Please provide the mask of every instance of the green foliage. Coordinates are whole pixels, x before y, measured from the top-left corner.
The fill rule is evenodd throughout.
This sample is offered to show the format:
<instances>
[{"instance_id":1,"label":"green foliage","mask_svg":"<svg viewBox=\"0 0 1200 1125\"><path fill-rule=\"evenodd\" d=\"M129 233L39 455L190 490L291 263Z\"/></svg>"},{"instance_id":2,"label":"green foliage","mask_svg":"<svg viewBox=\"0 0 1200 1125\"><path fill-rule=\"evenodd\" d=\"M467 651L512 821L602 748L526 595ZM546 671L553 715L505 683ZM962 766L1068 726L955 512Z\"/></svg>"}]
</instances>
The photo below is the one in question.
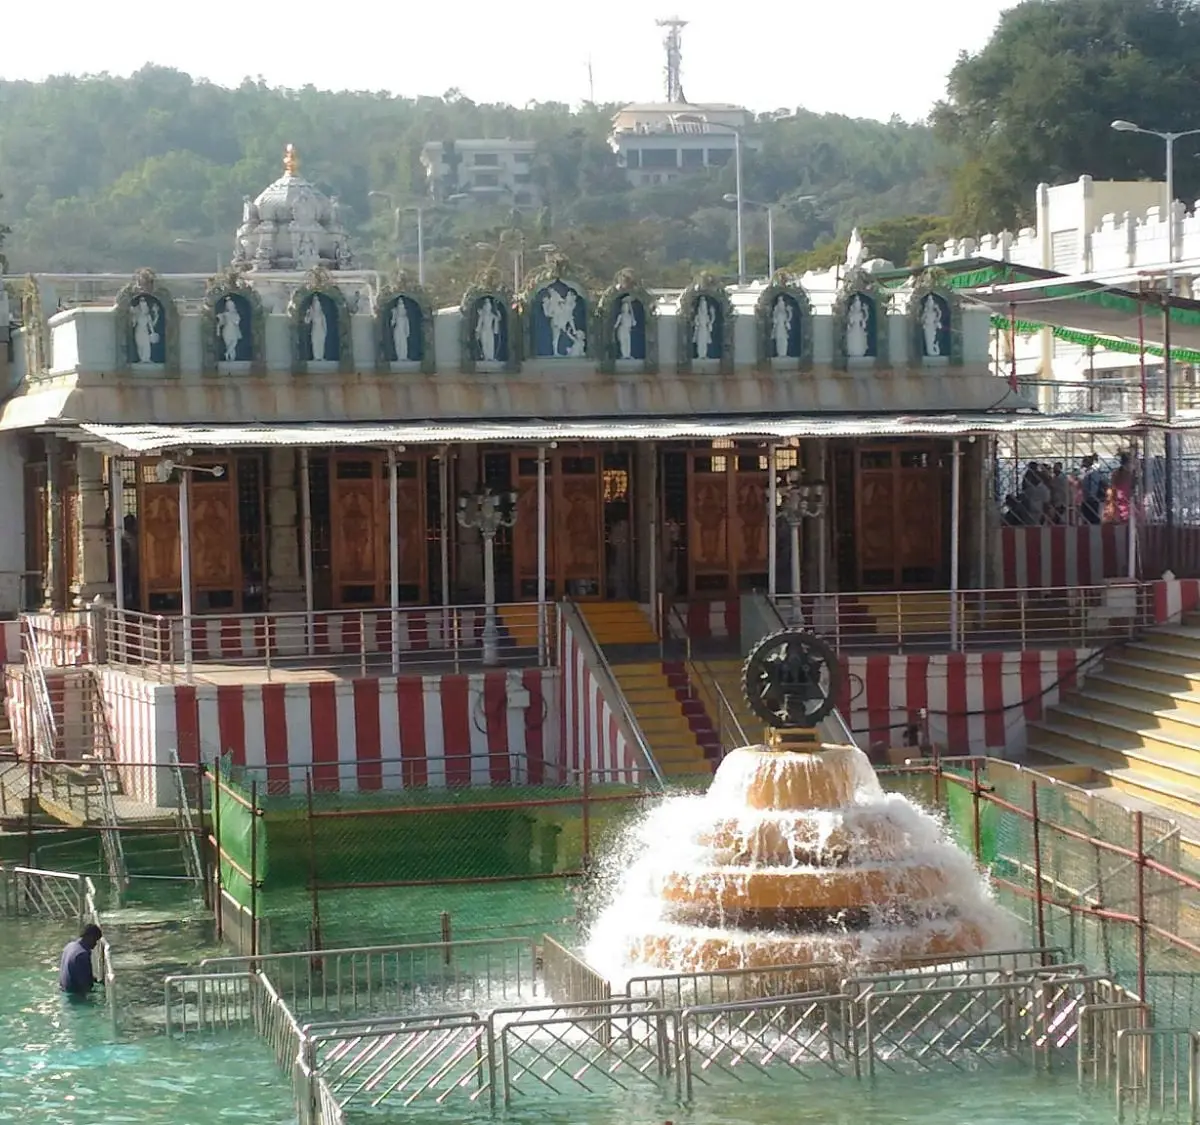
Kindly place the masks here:
<instances>
[{"instance_id":1,"label":"green foliage","mask_svg":"<svg viewBox=\"0 0 1200 1125\"><path fill-rule=\"evenodd\" d=\"M1162 179L1164 167L1163 144L1152 137L1115 133L1110 126L1113 119L1126 119L1151 129L1185 130L1200 127L1200 84L1194 62L1200 55L1200 7L1192 0L1027 0L1004 14L991 40L978 54L962 56L950 76L947 99L935 108L933 119L940 138L962 150L964 159L954 175L955 219L977 231L1013 228L1032 219L1033 191L1038 182L1064 183L1088 173L1098 180ZM1200 169L1193 157L1200 145L1194 137L1177 145L1177 197L1191 200L1200 189Z\"/></svg>"},{"instance_id":2,"label":"green foliage","mask_svg":"<svg viewBox=\"0 0 1200 1125\"><path fill-rule=\"evenodd\" d=\"M384 93L275 89L251 80L229 90L165 68L147 67L130 77L55 78L42 83L0 82L0 185L7 194L13 228L7 248L16 270L127 271L147 264L160 272L205 271L229 259L243 195L254 195L280 174L283 146L295 142L303 161L302 173L328 193L337 195L363 265L387 267L395 257L415 268L415 220L403 212L397 245L391 208L423 200L427 181L419 159L423 143L465 137L509 137L537 142L530 173L546 204L537 214L459 203L427 208L425 219L428 288L437 300L455 300L483 265L512 269L508 250L479 251L477 243L498 247L500 232L518 227L525 236L526 267L536 266L536 246L557 243L581 271L606 285L619 268L633 264L648 284L683 284L705 267L728 277L735 271L735 212L721 197L734 189L734 167L710 169L670 184L630 186L606 141L615 106L588 105L576 112L560 102L533 103L523 108L477 104L453 89L441 97L398 98ZM794 116L758 122L744 159L744 197L777 204L774 233L781 263L824 240L844 239L851 226L944 210L950 155L928 127L799 112ZM766 223L761 209L747 208L744 225L748 261L765 272ZM367 195L371 190L391 195L392 205ZM458 155L449 147L445 157L453 168Z\"/></svg>"},{"instance_id":3,"label":"green foliage","mask_svg":"<svg viewBox=\"0 0 1200 1125\"><path fill-rule=\"evenodd\" d=\"M953 233L949 219L933 215L910 215L891 219L884 219L861 228L860 232L869 257L884 259L898 267L921 265L924 247L928 243L943 244ZM844 260L845 244L843 240L827 240L792 260L787 267L790 271L799 272L832 268Z\"/></svg>"}]
</instances>

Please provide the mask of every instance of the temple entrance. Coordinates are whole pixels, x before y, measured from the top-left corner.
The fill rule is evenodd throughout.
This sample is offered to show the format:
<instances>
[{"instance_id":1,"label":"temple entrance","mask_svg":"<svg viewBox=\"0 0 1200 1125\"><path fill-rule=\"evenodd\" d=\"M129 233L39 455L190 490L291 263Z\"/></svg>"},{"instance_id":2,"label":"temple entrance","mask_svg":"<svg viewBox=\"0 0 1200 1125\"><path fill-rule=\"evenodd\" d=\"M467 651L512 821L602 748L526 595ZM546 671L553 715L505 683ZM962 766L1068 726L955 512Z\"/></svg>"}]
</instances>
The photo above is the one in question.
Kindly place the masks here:
<instances>
[{"instance_id":1,"label":"temple entrance","mask_svg":"<svg viewBox=\"0 0 1200 1125\"><path fill-rule=\"evenodd\" d=\"M387 455L377 451L351 451L311 458L309 467L313 533L314 604L319 608L352 608L384 606L390 604L390 487ZM438 468L426 454L418 453L396 455L399 604L425 605L440 597L440 508Z\"/></svg>"},{"instance_id":2,"label":"temple entrance","mask_svg":"<svg viewBox=\"0 0 1200 1125\"><path fill-rule=\"evenodd\" d=\"M628 598L634 596L632 569L633 544L631 458L628 450L586 446L546 450L546 594L551 599L567 596L576 599ZM496 571L498 601L536 601L538 594L538 458L536 450L485 451L482 458L484 483L496 491L511 491L517 493L517 518L513 529L501 529L496 538Z\"/></svg>"},{"instance_id":3,"label":"temple entrance","mask_svg":"<svg viewBox=\"0 0 1200 1125\"><path fill-rule=\"evenodd\" d=\"M189 529L193 604L195 613L254 612L265 610L265 532L263 498L263 461L259 454L205 458L202 465L223 469L220 478L205 472L189 473ZM155 461L122 463L125 501L123 554L126 605L152 613L182 613L182 592L179 513L181 472L176 470L168 482L158 481Z\"/></svg>"},{"instance_id":4,"label":"temple entrance","mask_svg":"<svg viewBox=\"0 0 1200 1125\"><path fill-rule=\"evenodd\" d=\"M833 450L835 524L837 528L837 560L841 589L888 590L936 588L947 583L947 567L944 555L944 524L948 501L948 475L943 469L944 443L848 444Z\"/></svg>"},{"instance_id":5,"label":"temple entrance","mask_svg":"<svg viewBox=\"0 0 1200 1125\"><path fill-rule=\"evenodd\" d=\"M663 523L663 591L670 597L720 598L767 586L768 574L767 457L757 442L717 442L686 450L666 450L662 456Z\"/></svg>"}]
</instances>

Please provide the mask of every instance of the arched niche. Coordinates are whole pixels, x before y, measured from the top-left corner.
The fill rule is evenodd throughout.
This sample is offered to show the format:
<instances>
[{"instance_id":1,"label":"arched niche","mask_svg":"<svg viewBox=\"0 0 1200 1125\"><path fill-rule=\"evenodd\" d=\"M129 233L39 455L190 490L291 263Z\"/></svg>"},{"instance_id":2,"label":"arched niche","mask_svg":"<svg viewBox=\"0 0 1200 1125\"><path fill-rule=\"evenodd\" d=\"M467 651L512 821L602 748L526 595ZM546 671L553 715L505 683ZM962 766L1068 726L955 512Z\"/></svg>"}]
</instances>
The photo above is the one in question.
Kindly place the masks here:
<instances>
[{"instance_id":1,"label":"arched niche","mask_svg":"<svg viewBox=\"0 0 1200 1125\"><path fill-rule=\"evenodd\" d=\"M680 296L678 318L678 345L677 368L680 373L711 369L714 365L720 373L729 373L733 366L733 307L725 288L712 274L702 274Z\"/></svg>"},{"instance_id":2,"label":"arched niche","mask_svg":"<svg viewBox=\"0 0 1200 1125\"><path fill-rule=\"evenodd\" d=\"M261 299L235 269L210 279L201 312L202 364L204 373L248 370L256 375L265 372L265 320Z\"/></svg>"},{"instance_id":3,"label":"arched niche","mask_svg":"<svg viewBox=\"0 0 1200 1125\"><path fill-rule=\"evenodd\" d=\"M353 344L349 309L344 296L324 269L312 270L305 283L293 293L289 308L293 371L301 372L335 366L340 373L351 373L354 369Z\"/></svg>"},{"instance_id":4,"label":"arched niche","mask_svg":"<svg viewBox=\"0 0 1200 1125\"><path fill-rule=\"evenodd\" d=\"M654 313L655 300L640 283L633 271L628 269L621 271L597 300L592 335L599 334L597 346L602 371L610 374L623 369L639 370L650 374L658 369L657 318Z\"/></svg>"},{"instance_id":5,"label":"arched niche","mask_svg":"<svg viewBox=\"0 0 1200 1125\"><path fill-rule=\"evenodd\" d=\"M880 288L871 275L861 270L852 270L847 276L833 309L833 348L834 366L843 368L861 366L885 367L889 361L889 346L887 305L888 297Z\"/></svg>"},{"instance_id":6,"label":"arched niche","mask_svg":"<svg viewBox=\"0 0 1200 1125\"><path fill-rule=\"evenodd\" d=\"M962 307L958 295L940 283L938 277L927 274L919 278L910 297L909 310L911 363L916 366L927 364L961 366L963 360Z\"/></svg>"},{"instance_id":7,"label":"arched niche","mask_svg":"<svg viewBox=\"0 0 1200 1125\"><path fill-rule=\"evenodd\" d=\"M436 368L434 349L434 317L432 303L426 291L404 274L400 274L380 287L375 299L376 370L383 372L394 370L418 370L432 374Z\"/></svg>"},{"instance_id":8,"label":"arched niche","mask_svg":"<svg viewBox=\"0 0 1200 1125\"><path fill-rule=\"evenodd\" d=\"M122 288L116 297L116 371L125 373L135 370L175 375L179 374L179 320L174 298L151 269L142 269L135 274L131 283Z\"/></svg>"},{"instance_id":9,"label":"arched niche","mask_svg":"<svg viewBox=\"0 0 1200 1125\"><path fill-rule=\"evenodd\" d=\"M542 360L582 359L594 354L590 330L591 300L587 286L575 277L569 260L557 252L529 274L517 303L521 314L524 357Z\"/></svg>"},{"instance_id":10,"label":"arched niche","mask_svg":"<svg viewBox=\"0 0 1200 1125\"><path fill-rule=\"evenodd\" d=\"M755 307L757 352L757 363L761 366L774 366L786 368L811 369L813 352L812 317L811 303L805 291L798 283L781 273L776 276L760 295Z\"/></svg>"},{"instance_id":11,"label":"arched niche","mask_svg":"<svg viewBox=\"0 0 1200 1125\"><path fill-rule=\"evenodd\" d=\"M520 318L513 306L512 292L503 284L498 271L488 270L464 293L460 309L460 361L463 372L502 370L513 372L519 370L521 343Z\"/></svg>"}]
</instances>

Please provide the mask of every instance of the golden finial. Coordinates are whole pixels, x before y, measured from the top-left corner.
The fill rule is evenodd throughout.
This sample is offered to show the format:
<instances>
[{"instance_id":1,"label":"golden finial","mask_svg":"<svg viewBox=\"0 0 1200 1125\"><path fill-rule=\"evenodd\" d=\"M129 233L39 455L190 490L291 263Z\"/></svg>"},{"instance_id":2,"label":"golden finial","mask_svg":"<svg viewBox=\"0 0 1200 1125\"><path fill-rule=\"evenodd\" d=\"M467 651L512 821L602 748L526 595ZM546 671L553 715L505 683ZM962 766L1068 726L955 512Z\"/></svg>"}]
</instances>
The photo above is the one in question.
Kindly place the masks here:
<instances>
[{"instance_id":1,"label":"golden finial","mask_svg":"<svg viewBox=\"0 0 1200 1125\"><path fill-rule=\"evenodd\" d=\"M283 164L285 173L289 175L295 175L298 171L300 165L298 152L293 144L290 143L286 145Z\"/></svg>"}]
</instances>

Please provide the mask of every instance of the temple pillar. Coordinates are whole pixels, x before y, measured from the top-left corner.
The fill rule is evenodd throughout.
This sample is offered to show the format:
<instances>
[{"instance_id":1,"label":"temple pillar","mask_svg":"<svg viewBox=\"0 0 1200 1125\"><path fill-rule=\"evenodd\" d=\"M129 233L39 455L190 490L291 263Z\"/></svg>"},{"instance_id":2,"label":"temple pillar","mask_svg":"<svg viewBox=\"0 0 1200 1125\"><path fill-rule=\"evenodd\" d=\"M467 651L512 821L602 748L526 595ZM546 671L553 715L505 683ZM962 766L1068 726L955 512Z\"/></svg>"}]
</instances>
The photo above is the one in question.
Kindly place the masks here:
<instances>
[{"instance_id":1,"label":"temple pillar","mask_svg":"<svg viewBox=\"0 0 1200 1125\"><path fill-rule=\"evenodd\" d=\"M635 578L638 601L645 603L652 601L661 590L661 574L653 571L662 558L662 527L654 520L657 509L657 493L660 488L657 470L657 444L653 442L641 442L635 446L633 471L635 506L631 514L635 549L637 553Z\"/></svg>"},{"instance_id":2,"label":"temple pillar","mask_svg":"<svg viewBox=\"0 0 1200 1125\"><path fill-rule=\"evenodd\" d=\"M104 470L104 460L100 452L81 446L76 450L77 496L75 528L69 528L76 566L72 568L71 603L76 608L91 604L97 596L111 604L115 604L115 591L110 568L108 498Z\"/></svg>"},{"instance_id":3,"label":"temple pillar","mask_svg":"<svg viewBox=\"0 0 1200 1125\"><path fill-rule=\"evenodd\" d=\"M462 528L457 522L458 493L464 490L473 491L482 480L482 461L479 446L475 444L459 445L456 461L456 474L449 497L449 518L453 534L457 535L458 550L456 555L457 573L452 576L452 587L459 602L480 605L484 599L483 554L481 537L477 528ZM555 591L554 598L561 597L561 591Z\"/></svg>"},{"instance_id":4,"label":"temple pillar","mask_svg":"<svg viewBox=\"0 0 1200 1125\"><path fill-rule=\"evenodd\" d=\"M801 554L803 573L802 589L805 594L816 594L820 589L822 536L820 530L820 519L811 517L805 519L801 528ZM819 439L807 439L800 442L799 460L803 481L810 482L826 480L824 469L824 442Z\"/></svg>"},{"instance_id":5,"label":"temple pillar","mask_svg":"<svg viewBox=\"0 0 1200 1125\"><path fill-rule=\"evenodd\" d=\"M62 484L63 466L62 439L48 434L45 439L46 477L44 494L46 505L46 553L44 561L43 590L44 610L64 609L63 593L66 579L65 499Z\"/></svg>"},{"instance_id":6,"label":"temple pillar","mask_svg":"<svg viewBox=\"0 0 1200 1125\"><path fill-rule=\"evenodd\" d=\"M295 449L278 447L270 450L268 455L267 534L267 605L270 612L304 611L305 597L300 543L297 455Z\"/></svg>"}]
</instances>

